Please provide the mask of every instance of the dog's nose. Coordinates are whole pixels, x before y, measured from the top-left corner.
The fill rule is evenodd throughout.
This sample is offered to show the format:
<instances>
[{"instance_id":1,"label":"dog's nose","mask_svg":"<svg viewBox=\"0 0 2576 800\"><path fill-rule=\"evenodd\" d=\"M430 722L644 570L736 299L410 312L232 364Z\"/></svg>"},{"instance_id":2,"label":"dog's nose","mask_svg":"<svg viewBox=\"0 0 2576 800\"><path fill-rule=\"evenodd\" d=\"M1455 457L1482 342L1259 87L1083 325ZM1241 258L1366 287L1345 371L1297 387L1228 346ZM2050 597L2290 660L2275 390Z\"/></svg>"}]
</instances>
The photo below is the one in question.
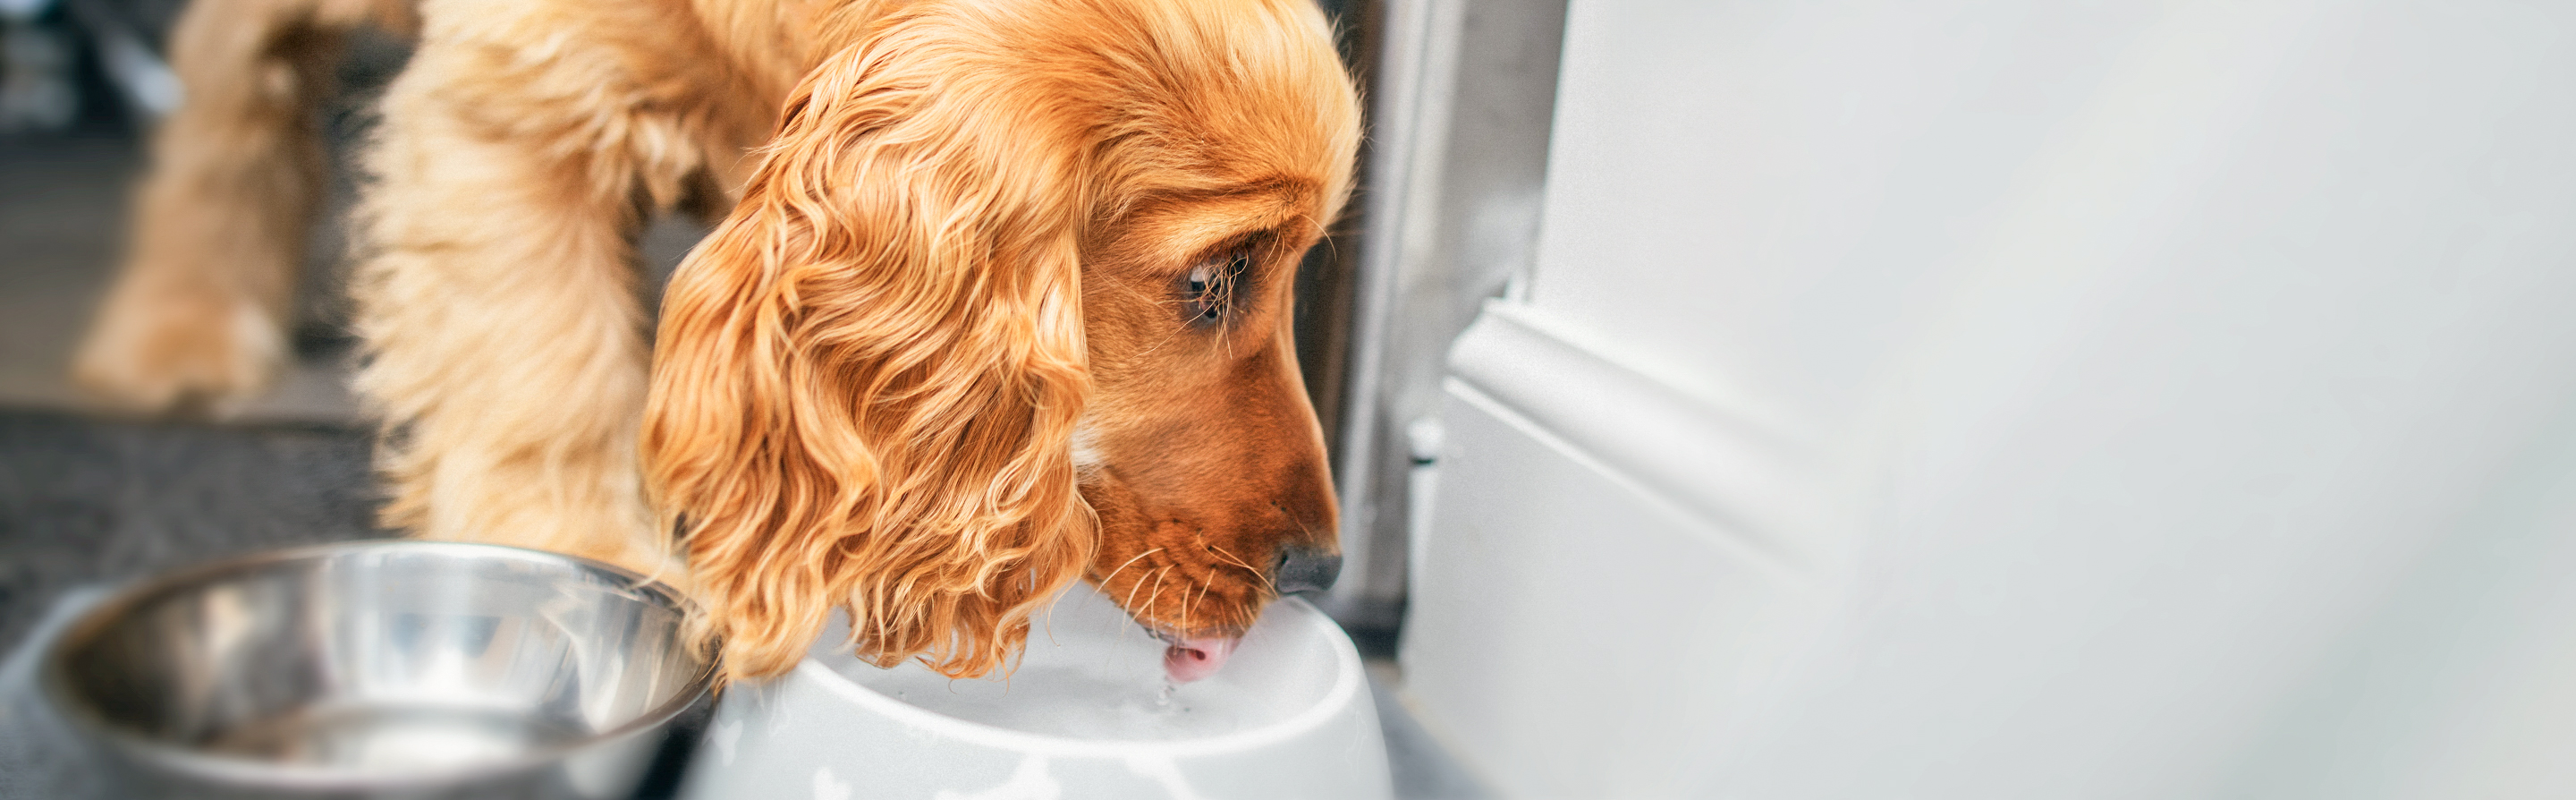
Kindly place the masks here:
<instances>
[{"instance_id":1,"label":"dog's nose","mask_svg":"<svg viewBox=\"0 0 2576 800\"><path fill-rule=\"evenodd\" d=\"M1291 544L1281 549L1272 566L1272 577L1278 593L1282 595L1303 592L1320 593L1330 588L1336 581L1342 560L1338 553L1328 553L1319 548Z\"/></svg>"}]
</instances>

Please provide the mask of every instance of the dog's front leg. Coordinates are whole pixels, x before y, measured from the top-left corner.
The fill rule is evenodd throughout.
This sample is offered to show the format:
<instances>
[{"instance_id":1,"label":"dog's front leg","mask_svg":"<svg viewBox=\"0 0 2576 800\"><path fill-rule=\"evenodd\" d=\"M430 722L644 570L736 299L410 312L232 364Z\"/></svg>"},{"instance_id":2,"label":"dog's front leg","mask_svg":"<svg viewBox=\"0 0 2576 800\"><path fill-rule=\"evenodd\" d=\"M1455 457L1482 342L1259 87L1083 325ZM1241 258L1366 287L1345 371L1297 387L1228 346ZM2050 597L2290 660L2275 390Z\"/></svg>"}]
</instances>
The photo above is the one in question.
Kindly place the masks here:
<instances>
[{"instance_id":1,"label":"dog's front leg","mask_svg":"<svg viewBox=\"0 0 2576 800\"><path fill-rule=\"evenodd\" d=\"M138 188L125 262L74 362L74 379L99 399L126 410L150 413L201 404L219 413L262 392L286 359L293 292L328 163L311 114L335 89L332 73L348 29L371 22L400 32L411 26L408 4L387 0L199 0L186 6L172 38L173 65L185 86L185 101L152 137L151 170Z\"/></svg>"},{"instance_id":2,"label":"dog's front leg","mask_svg":"<svg viewBox=\"0 0 2576 800\"><path fill-rule=\"evenodd\" d=\"M367 159L376 180L361 208L365 241L356 284L361 335L371 360L359 375L358 388L387 428L379 460L394 493L383 520L420 537L507 543L593 557L651 573L666 564L667 538L654 530L639 487L635 434L645 393L647 346L633 242L657 177L677 167L652 165L629 137L652 126L595 76L567 80L578 51L559 51L554 62L523 61L507 42L476 41L477 30L509 30L442 23L433 4L428 38L387 95L381 139Z\"/></svg>"}]
</instances>

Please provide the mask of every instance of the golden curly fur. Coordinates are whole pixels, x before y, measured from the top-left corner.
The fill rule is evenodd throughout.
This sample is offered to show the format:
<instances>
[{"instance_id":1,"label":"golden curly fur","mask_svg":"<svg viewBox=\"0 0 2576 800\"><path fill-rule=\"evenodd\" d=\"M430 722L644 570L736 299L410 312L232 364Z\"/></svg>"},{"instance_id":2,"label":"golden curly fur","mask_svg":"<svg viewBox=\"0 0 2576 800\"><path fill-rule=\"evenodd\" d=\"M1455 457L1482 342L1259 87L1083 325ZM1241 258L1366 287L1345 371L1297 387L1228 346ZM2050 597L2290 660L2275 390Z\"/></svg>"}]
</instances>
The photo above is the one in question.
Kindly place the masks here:
<instances>
[{"instance_id":1,"label":"golden curly fur","mask_svg":"<svg viewBox=\"0 0 2576 800\"><path fill-rule=\"evenodd\" d=\"M882 665L918 655L948 674L976 676L1004 665L1027 634L1031 609L1074 579L1093 579L1143 624L1170 638L1239 635L1274 593L1275 565L1290 550L1331 551L1334 509L1317 426L1298 377L1289 333L1291 273L1345 199L1358 133L1357 102L1320 13L1302 0L625 0L427 0L417 55L387 93L360 217L359 326L370 358L359 387L386 425L387 521L423 536L537 546L670 573L669 530L682 530L688 575L737 678L775 674L795 664L835 608L851 614L858 653ZM658 332L648 344L632 244L648 215L673 207L726 214L669 283Z\"/></svg>"}]
</instances>

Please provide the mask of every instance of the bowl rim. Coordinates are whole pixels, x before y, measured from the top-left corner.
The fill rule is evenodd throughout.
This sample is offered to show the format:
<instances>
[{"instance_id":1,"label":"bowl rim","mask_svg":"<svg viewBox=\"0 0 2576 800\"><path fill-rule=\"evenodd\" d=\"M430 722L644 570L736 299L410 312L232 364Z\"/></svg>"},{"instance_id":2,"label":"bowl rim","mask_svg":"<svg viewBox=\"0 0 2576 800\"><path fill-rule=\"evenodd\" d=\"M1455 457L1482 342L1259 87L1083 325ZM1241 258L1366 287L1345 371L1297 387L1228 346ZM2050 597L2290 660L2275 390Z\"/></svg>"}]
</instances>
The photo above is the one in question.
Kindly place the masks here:
<instances>
[{"instance_id":1,"label":"bowl rim","mask_svg":"<svg viewBox=\"0 0 2576 800\"><path fill-rule=\"evenodd\" d=\"M1275 599L1265 615L1292 601L1306 626L1321 630L1333 653L1336 674L1332 686L1313 704L1276 722L1213 736L1173 739L1091 739L1029 732L957 717L917 706L878 692L842 674L809 655L790 673L900 724L941 737L997 749L1052 757L1145 758L1194 757L1256 749L1313 731L1339 715L1356 700L1365 671L1352 640L1331 619L1302 598L1291 596Z\"/></svg>"},{"instance_id":2,"label":"bowl rim","mask_svg":"<svg viewBox=\"0 0 2576 800\"><path fill-rule=\"evenodd\" d=\"M710 695L719 671L719 657L709 657L667 700L608 730L492 761L430 769L392 772L289 765L210 754L141 735L105 719L70 688L69 644L84 641L139 604L208 579L274 564L391 551L501 558L525 562L551 562L608 575L665 602L684 615L696 612L694 601L671 585L614 564L550 551L478 542L366 539L255 552L167 571L123 584L70 620L41 645L37 684L46 705L81 734L152 766L262 789L342 791L463 784L526 772L583 750L618 742L663 726Z\"/></svg>"}]
</instances>

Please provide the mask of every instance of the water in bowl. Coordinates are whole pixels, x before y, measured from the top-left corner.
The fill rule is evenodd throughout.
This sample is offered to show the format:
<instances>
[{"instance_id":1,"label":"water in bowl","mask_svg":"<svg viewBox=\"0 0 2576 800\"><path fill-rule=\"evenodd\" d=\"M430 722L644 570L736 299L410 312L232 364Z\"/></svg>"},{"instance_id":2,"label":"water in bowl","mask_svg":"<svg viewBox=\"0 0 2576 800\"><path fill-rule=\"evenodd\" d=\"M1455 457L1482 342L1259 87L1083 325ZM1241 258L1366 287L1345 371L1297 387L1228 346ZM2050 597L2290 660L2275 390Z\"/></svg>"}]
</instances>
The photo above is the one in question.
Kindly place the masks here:
<instances>
[{"instance_id":1,"label":"water in bowl","mask_svg":"<svg viewBox=\"0 0 2576 800\"><path fill-rule=\"evenodd\" d=\"M1283 698L1250 690L1225 670L1207 679L1175 686L1166 677L1161 661L1166 644L1150 636L1098 592L1079 586L1038 617L1018 668L1007 675L955 681L913 662L885 670L841 653L821 660L835 671L876 692L946 716L1022 732L1094 740L1160 741L1215 736L1284 719ZM837 625L828 636L843 636Z\"/></svg>"}]
</instances>

